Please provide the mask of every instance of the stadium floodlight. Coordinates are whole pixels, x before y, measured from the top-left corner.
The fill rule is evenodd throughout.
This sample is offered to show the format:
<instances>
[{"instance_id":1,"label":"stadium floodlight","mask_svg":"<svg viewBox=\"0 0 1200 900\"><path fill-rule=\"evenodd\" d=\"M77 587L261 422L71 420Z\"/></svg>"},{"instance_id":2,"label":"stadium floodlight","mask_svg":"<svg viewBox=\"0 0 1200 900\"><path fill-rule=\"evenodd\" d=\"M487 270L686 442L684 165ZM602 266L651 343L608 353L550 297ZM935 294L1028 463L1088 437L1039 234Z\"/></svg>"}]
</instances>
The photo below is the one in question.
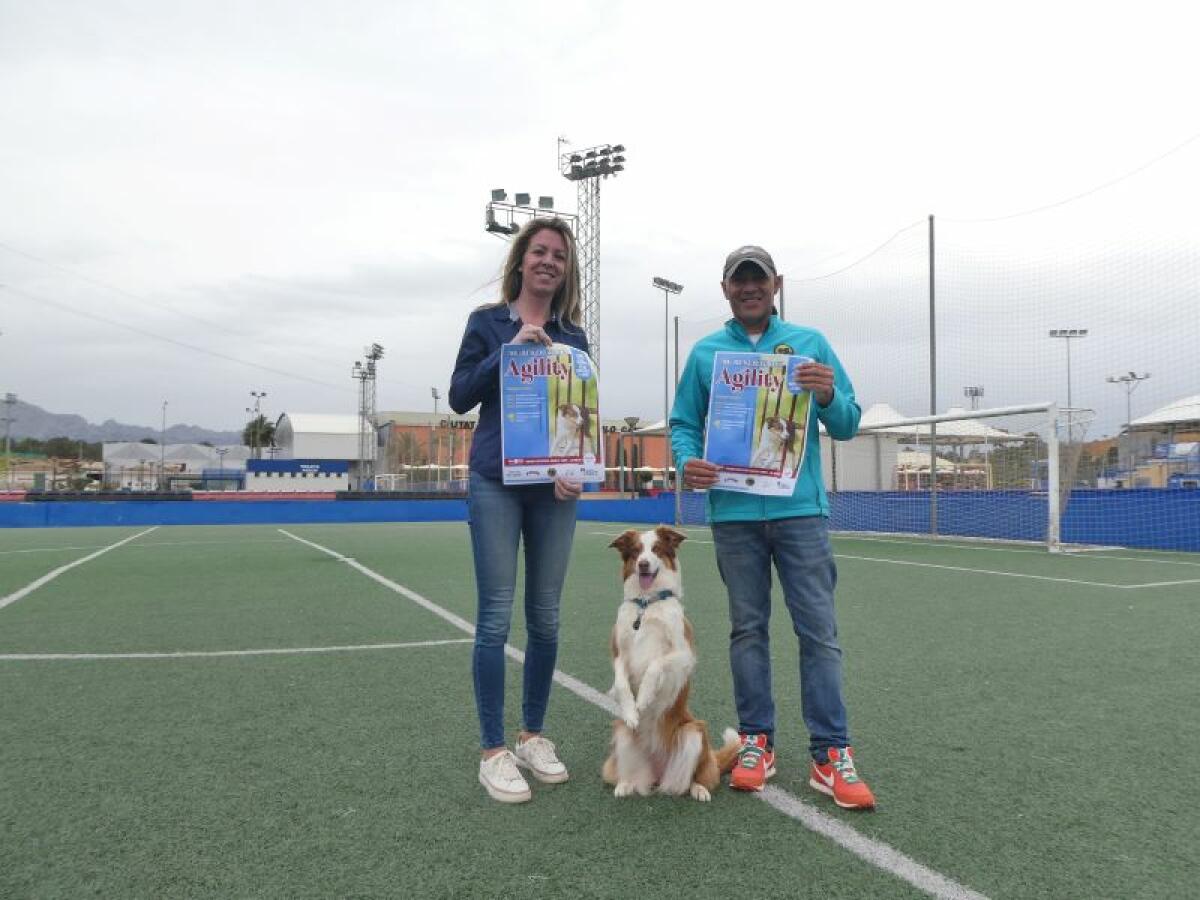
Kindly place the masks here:
<instances>
[{"instance_id":1,"label":"stadium floodlight","mask_svg":"<svg viewBox=\"0 0 1200 900\"><path fill-rule=\"evenodd\" d=\"M542 209L552 209L554 204L554 200L552 196L539 196L537 206Z\"/></svg>"},{"instance_id":2,"label":"stadium floodlight","mask_svg":"<svg viewBox=\"0 0 1200 900\"><path fill-rule=\"evenodd\" d=\"M514 195L514 201L516 206L526 207L530 206L531 194L519 192Z\"/></svg>"},{"instance_id":3,"label":"stadium floodlight","mask_svg":"<svg viewBox=\"0 0 1200 900\"><path fill-rule=\"evenodd\" d=\"M507 192L503 189L495 189L491 191L491 199L496 202L505 202L507 199Z\"/></svg>"},{"instance_id":4,"label":"stadium floodlight","mask_svg":"<svg viewBox=\"0 0 1200 900\"><path fill-rule=\"evenodd\" d=\"M600 179L617 175L624 170L625 159L615 155L625 149L623 144L600 144L579 152L559 152L559 171L564 178L577 184L577 229L576 234L584 328L593 359L599 362L600 355L599 314L600 280L599 244L600 222Z\"/></svg>"},{"instance_id":5,"label":"stadium floodlight","mask_svg":"<svg viewBox=\"0 0 1200 900\"><path fill-rule=\"evenodd\" d=\"M1131 394L1139 386L1141 382L1151 377L1149 372L1140 374L1130 371L1122 376L1107 376L1106 381L1113 384L1120 384L1125 388L1126 406L1126 463L1125 470L1128 474L1128 481L1125 487L1132 487L1135 467L1135 459L1132 430L1131 407Z\"/></svg>"},{"instance_id":6,"label":"stadium floodlight","mask_svg":"<svg viewBox=\"0 0 1200 900\"><path fill-rule=\"evenodd\" d=\"M984 395L984 388L981 386L966 386L964 389L964 395L969 399L972 411L978 409L979 401Z\"/></svg>"},{"instance_id":7,"label":"stadium floodlight","mask_svg":"<svg viewBox=\"0 0 1200 900\"><path fill-rule=\"evenodd\" d=\"M1066 413L1068 442L1071 440L1072 412L1073 408L1072 397L1071 362L1070 344L1072 340L1088 337L1088 329L1050 329L1048 333L1051 338L1063 339L1066 346L1067 396Z\"/></svg>"}]
</instances>

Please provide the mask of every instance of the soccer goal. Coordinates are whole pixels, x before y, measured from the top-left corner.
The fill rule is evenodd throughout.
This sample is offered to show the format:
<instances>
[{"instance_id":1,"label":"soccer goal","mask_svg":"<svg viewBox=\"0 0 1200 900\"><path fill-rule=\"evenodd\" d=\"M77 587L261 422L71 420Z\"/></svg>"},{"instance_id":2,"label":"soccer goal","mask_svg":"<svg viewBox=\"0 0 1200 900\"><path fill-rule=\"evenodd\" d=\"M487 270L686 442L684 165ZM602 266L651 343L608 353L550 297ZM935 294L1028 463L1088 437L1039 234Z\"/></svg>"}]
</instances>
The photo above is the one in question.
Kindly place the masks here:
<instances>
[{"instance_id":1,"label":"soccer goal","mask_svg":"<svg viewBox=\"0 0 1200 900\"><path fill-rule=\"evenodd\" d=\"M1086 409L1062 409L1050 402L979 410L953 410L943 415L909 418L865 417L858 436L850 442L822 442L827 454L826 481L834 511L834 527L842 530L898 532L947 537L1043 542L1052 553L1062 549L1062 519L1073 488L1080 485L1079 465L1085 436L1095 413Z\"/></svg>"},{"instance_id":2,"label":"soccer goal","mask_svg":"<svg viewBox=\"0 0 1200 900\"><path fill-rule=\"evenodd\" d=\"M942 415L908 418L884 413L864 418L858 435L851 441L830 441L822 431L820 446L823 472L831 509L831 526L835 531L922 535L928 537L969 538L1043 543L1053 553L1062 549L1062 519L1072 488L1090 485L1095 473L1080 471L1081 450L1094 412L1084 409L1063 409L1052 403L1035 404L969 411L956 409ZM685 490L679 500L679 525L698 525L707 522L706 493Z\"/></svg>"}]
</instances>

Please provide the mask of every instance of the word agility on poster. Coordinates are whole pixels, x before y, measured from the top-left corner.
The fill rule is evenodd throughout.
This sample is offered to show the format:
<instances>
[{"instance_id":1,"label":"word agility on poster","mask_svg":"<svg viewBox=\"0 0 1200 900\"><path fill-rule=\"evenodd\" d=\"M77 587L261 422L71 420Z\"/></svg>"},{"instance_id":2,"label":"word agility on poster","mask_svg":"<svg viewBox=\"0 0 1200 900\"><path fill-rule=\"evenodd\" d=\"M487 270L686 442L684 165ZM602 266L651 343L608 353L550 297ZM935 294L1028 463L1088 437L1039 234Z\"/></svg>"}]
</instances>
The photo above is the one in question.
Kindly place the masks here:
<instances>
[{"instance_id":1,"label":"word agility on poster","mask_svg":"<svg viewBox=\"0 0 1200 900\"><path fill-rule=\"evenodd\" d=\"M777 391L783 386L784 380L783 376L765 368L749 368L733 369L723 366L719 376L721 383L727 385L732 392L739 392L747 388L766 388L770 390Z\"/></svg>"},{"instance_id":2,"label":"word agility on poster","mask_svg":"<svg viewBox=\"0 0 1200 900\"><path fill-rule=\"evenodd\" d=\"M524 384L532 384L535 378L553 377L562 380L567 380L572 370L570 363L556 359L540 357L520 364L515 360L508 360L508 371L511 376L519 379Z\"/></svg>"}]
</instances>

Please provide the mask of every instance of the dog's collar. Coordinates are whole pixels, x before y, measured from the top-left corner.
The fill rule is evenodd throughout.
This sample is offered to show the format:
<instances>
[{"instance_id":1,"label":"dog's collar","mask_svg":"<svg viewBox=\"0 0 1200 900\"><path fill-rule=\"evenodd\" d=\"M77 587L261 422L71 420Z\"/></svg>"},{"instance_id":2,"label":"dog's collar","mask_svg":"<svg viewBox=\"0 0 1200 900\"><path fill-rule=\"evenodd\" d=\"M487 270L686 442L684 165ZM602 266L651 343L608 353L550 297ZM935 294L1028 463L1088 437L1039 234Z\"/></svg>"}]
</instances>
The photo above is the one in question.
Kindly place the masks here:
<instances>
[{"instance_id":1,"label":"dog's collar","mask_svg":"<svg viewBox=\"0 0 1200 900\"><path fill-rule=\"evenodd\" d=\"M663 589L651 595L641 596L629 598L629 602L631 602L638 606L638 612L635 621L632 626L635 631L639 629L642 621L643 616L648 606L655 602L666 599L675 595L674 591L667 589Z\"/></svg>"}]
</instances>

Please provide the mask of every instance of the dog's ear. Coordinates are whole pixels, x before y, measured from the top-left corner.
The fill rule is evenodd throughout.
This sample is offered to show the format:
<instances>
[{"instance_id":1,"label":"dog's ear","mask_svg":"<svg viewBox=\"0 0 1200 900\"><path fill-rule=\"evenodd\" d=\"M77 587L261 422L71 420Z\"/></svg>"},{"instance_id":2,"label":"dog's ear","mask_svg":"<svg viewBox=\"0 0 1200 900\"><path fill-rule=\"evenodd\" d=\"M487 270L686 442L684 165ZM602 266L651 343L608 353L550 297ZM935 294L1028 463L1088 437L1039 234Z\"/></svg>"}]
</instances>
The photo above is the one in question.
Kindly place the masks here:
<instances>
[{"instance_id":1,"label":"dog's ear","mask_svg":"<svg viewBox=\"0 0 1200 900\"><path fill-rule=\"evenodd\" d=\"M655 529L659 544L668 555L674 556L677 548L683 541L687 540L687 536L681 532L669 526L663 525L659 525Z\"/></svg>"},{"instance_id":2,"label":"dog's ear","mask_svg":"<svg viewBox=\"0 0 1200 900\"><path fill-rule=\"evenodd\" d=\"M632 530L628 530L611 542L609 546L617 550L623 558L627 558L631 556L636 556L640 551L640 537L637 531Z\"/></svg>"}]
</instances>

